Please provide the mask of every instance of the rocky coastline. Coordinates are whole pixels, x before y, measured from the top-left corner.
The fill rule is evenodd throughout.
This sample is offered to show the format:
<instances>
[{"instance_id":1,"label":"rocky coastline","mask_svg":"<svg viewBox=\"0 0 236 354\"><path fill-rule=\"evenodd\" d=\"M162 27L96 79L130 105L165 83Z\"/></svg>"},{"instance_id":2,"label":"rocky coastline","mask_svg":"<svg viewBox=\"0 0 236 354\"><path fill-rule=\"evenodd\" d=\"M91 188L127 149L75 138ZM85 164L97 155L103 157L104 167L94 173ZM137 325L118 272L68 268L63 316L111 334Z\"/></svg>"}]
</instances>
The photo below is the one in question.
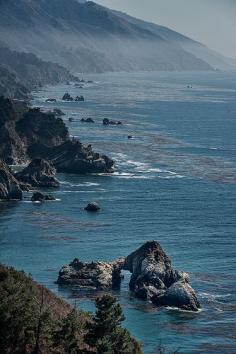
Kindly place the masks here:
<instances>
[{"instance_id":1,"label":"rocky coastline","mask_svg":"<svg viewBox=\"0 0 236 354\"><path fill-rule=\"evenodd\" d=\"M93 151L91 145L87 146L81 143L78 139L70 138L68 129L56 110L56 112L43 112L38 108L32 108L24 102L7 99L0 96L0 171L2 175L1 184L1 190L0 199L22 199L15 196L11 188L14 182L20 190L27 190L28 187L37 188L59 187L59 182L56 178L56 172L80 174L97 173L109 173L113 172L114 161L107 156ZM18 164L28 164L28 166L21 171L15 174L6 165L16 165Z\"/></svg>"}]
</instances>

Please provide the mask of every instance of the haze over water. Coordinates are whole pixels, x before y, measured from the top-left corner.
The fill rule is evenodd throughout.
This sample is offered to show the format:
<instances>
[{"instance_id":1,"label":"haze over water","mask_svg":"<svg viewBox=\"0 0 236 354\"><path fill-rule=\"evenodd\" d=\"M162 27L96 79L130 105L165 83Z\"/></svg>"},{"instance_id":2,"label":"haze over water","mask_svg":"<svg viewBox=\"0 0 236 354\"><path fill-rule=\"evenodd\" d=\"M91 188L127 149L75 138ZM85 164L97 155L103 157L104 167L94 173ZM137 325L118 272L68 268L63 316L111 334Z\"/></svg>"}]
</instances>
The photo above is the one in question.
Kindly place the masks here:
<instances>
[{"instance_id":1,"label":"haze over water","mask_svg":"<svg viewBox=\"0 0 236 354\"><path fill-rule=\"evenodd\" d=\"M113 157L116 163L116 169L113 175L88 176L60 175L61 188L53 192L58 201L40 204L31 203L27 200L17 203L0 203L0 261L32 274L33 278L72 302L78 297L77 304L86 309L93 309L91 302L84 298L86 294L73 290L59 289L55 283L60 267L78 257L85 261L100 260L112 260L120 256L126 256L146 241L154 239L160 242L176 268L190 273L191 284L198 294L202 307L202 312L194 314L165 309L157 309L150 304L134 299L128 290L128 274L126 274L121 291L116 294L124 307L126 325L134 336L143 342L145 353L152 353L160 342L171 349L180 348L180 353L235 353L235 312L236 308L235 275L236 244L235 240L236 160L235 122L236 114L236 74L214 72L210 73L121 73L90 75L85 77L95 83L85 85L84 89L68 85L47 88L35 93L33 104L47 109L60 108L67 114L64 118L72 136L78 136L82 142L92 144L94 149ZM103 209L97 214L88 214L83 209L88 201L98 201ZM67 91L74 96L83 94L86 102L62 102L61 97ZM123 125L103 127L102 122L103 118L123 121ZM90 117L96 120L94 124L81 123L80 119ZM45 103L46 98L56 98L60 100L54 105ZM68 123L69 116L74 118L73 123ZM128 140L127 135L133 135L133 139Z\"/></svg>"}]
</instances>

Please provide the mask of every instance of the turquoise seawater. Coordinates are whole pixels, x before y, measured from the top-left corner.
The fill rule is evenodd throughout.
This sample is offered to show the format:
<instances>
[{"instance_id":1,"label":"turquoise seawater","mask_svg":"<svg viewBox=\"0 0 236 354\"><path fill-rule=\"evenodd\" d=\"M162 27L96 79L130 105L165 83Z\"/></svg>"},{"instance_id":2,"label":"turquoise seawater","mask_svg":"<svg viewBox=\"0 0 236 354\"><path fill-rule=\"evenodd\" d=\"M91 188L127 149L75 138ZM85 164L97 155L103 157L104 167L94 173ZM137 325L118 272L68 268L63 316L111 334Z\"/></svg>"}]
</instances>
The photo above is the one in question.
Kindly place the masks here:
<instances>
[{"instance_id":1,"label":"turquoise seawater","mask_svg":"<svg viewBox=\"0 0 236 354\"><path fill-rule=\"evenodd\" d=\"M142 342L145 354L153 353L160 342L170 350L179 349L179 353L236 353L236 333L235 322L236 306L235 273L236 246L236 73L205 73L120 73L89 75L84 78L95 81L81 88L65 85L44 88L34 94L33 105L49 110L55 107L61 108L66 114L63 118L68 125L72 136L78 136L83 143L92 144L94 149L113 157L116 163L116 172L112 175L81 176L60 174L61 188L53 192L58 201L41 204L30 203L29 199L18 203L0 203L0 261L32 274L35 279L69 301L87 310L93 310L93 300L96 294L80 292L74 289L59 288L55 283L60 267L77 257L84 261L99 260L112 260L120 256L125 256L148 240L158 240L171 259L175 268L189 272L192 286L197 291L203 310L196 314L177 311L172 309L158 309L150 304L134 299L128 290L129 274L125 274L125 278L120 292L115 293L122 305L126 316L125 324L134 336ZM90 201L97 201L103 209L98 214L89 214L82 209ZM72 96L84 94L85 102L62 102L61 97L67 90ZM103 127L102 122L103 118L123 121L123 125ZM80 123L80 118L94 118L95 124ZM58 98L57 104L44 103L46 98ZM67 122L69 117L75 118L72 123ZM127 135L132 135L135 139L128 140Z\"/></svg>"}]
</instances>

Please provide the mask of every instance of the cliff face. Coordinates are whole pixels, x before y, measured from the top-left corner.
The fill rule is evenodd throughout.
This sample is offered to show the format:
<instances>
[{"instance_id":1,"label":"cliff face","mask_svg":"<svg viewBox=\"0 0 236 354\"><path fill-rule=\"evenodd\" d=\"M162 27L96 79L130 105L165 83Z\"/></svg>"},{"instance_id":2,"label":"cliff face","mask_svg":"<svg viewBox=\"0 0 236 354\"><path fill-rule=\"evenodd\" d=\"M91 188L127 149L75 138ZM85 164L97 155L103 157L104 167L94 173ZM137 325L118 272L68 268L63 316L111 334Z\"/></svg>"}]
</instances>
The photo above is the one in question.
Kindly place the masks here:
<instances>
[{"instance_id":1,"label":"cliff face","mask_svg":"<svg viewBox=\"0 0 236 354\"><path fill-rule=\"evenodd\" d=\"M42 0L14 0L8 1L2 0L0 4L0 41L4 43L9 47L18 51L31 52L46 60L59 63L77 72L94 71L175 70L212 70L210 65L187 51L177 43L173 43L159 34L139 24L133 23L130 19L119 16L112 11L90 1L81 3L76 0L65 1L61 0L52 0L48 1Z\"/></svg>"},{"instance_id":2,"label":"cliff face","mask_svg":"<svg viewBox=\"0 0 236 354\"><path fill-rule=\"evenodd\" d=\"M68 130L61 118L57 118L53 113L43 113L38 108L31 109L25 104L0 97L0 157L9 164L14 164L23 163L35 158L43 158L50 161L52 165L56 168L58 172L77 173L99 173L112 171L113 161L106 156L93 151L91 146L82 145L78 139L70 139Z\"/></svg>"}]
</instances>

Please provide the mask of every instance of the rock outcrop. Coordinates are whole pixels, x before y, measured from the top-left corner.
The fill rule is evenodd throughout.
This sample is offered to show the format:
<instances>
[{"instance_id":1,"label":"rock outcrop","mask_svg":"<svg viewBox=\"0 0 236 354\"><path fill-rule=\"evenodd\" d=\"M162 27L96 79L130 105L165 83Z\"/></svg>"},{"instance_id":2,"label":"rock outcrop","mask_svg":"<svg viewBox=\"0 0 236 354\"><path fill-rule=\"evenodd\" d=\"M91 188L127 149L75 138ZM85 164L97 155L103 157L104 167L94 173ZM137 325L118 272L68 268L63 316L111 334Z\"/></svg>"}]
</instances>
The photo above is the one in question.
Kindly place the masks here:
<instances>
[{"instance_id":1,"label":"rock outcrop","mask_svg":"<svg viewBox=\"0 0 236 354\"><path fill-rule=\"evenodd\" d=\"M100 290L119 288L122 277L121 272L124 259L120 259L114 262L99 262L85 263L76 258L68 265L62 267L59 273L57 283L61 285L70 285L77 286L81 288Z\"/></svg>"},{"instance_id":2,"label":"rock outcrop","mask_svg":"<svg viewBox=\"0 0 236 354\"><path fill-rule=\"evenodd\" d=\"M95 123L93 119L91 118L85 118L87 119L83 118L80 120L82 123Z\"/></svg>"},{"instance_id":3,"label":"rock outcrop","mask_svg":"<svg viewBox=\"0 0 236 354\"><path fill-rule=\"evenodd\" d=\"M32 186L33 187L51 188L55 188L59 187L60 183L59 182L56 178L56 169L50 165L51 164L47 161L39 158L37 159L32 160L30 164L20 172L19 172L15 175L18 181L22 183L28 184Z\"/></svg>"},{"instance_id":4,"label":"rock outcrop","mask_svg":"<svg viewBox=\"0 0 236 354\"><path fill-rule=\"evenodd\" d=\"M54 201L56 200L54 196L50 195L46 195L40 192L37 192L33 193L31 200L33 202L39 202L50 201Z\"/></svg>"},{"instance_id":5,"label":"rock outcrop","mask_svg":"<svg viewBox=\"0 0 236 354\"><path fill-rule=\"evenodd\" d=\"M58 172L79 173L83 174L88 173L103 173L112 172L113 161L105 155L101 155L93 151L91 145L85 146L77 139L71 139L67 128L62 119L51 112L44 113L38 108L30 109L24 104L6 99L0 96L0 157L9 164L27 163L30 159L41 158L47 160L56 168Z\"/></svg>"},{"instance_id":6,"label":"rock outcrop","mask_svg":"<svg viewBox=\"0 0 236 354\"><path fill-rule=\"evenodd\" d=\"M162 249L159 243L152 241L146 243L136 251L132 253L125 259L124 268L132 273L129 286L136 296L145 300L150 300L155 304L159 306L166 306L177 307L184 310L195 311L199 309L200 305L194 292L188 282L188 274L174 269L169 258Z\"/></svg>"},{"instance_id":7,"label":"rock outcrop","mask_svg":"<svg viewBox=\"0 0 236 354\"><path fill-rule=\"evenodd\" d=\"M1 160L0 161L0 200L21 200L22 198L22 191L18 182L9 168L6 163Z\"/></svg>"},{"instance_id":8,"label":"rock outcrop","mask_svg":"<svg viewBox=\"0 0 236 354\"><path fill-rule=\"evenodd\" d=\"M171 262L169 258L162 249L159 243L155 241L151 241L146 243L137 250L125 258L121 258L116 261L108 263L102 262L83 263L79 259L75 259L72 263L61 268L58 279L58 284L69 285L94 289L106 289L119 288L122 278L121 270L127 270L132 273L129 285L131 291L138 297L142 299L152 301L156 306L175 307L188 311L197 311L200 307L197 297L189 282L187 273L176 270L171 266Z\"/></svg>"},{"instance_id":9,"label":"rock outcrop","mask_svg":"<svg viewBox=\"0 0 236 354\"><path fill-rule=\"evenodd\" d=\"M65 93L62 98L62 100L67 101L73 101L74 100L72 96L68 93Z\"/></svg>"}]
</instances>

